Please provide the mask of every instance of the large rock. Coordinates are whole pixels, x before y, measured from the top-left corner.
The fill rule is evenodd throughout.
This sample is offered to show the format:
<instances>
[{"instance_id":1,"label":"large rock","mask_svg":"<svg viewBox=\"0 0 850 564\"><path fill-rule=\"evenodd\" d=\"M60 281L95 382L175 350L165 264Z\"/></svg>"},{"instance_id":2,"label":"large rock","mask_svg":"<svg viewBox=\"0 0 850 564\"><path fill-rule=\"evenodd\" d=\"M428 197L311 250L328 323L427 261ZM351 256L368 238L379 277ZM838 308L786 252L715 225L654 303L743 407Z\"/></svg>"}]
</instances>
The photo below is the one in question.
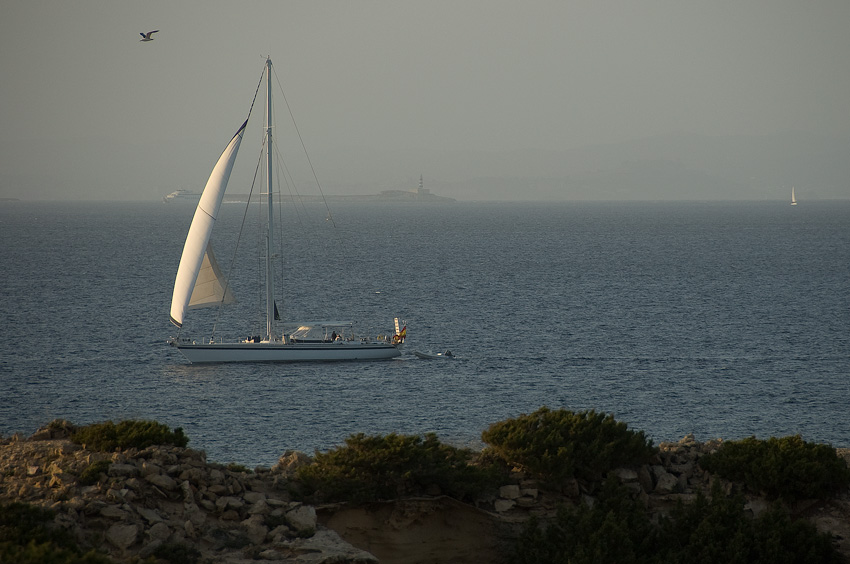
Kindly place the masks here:
<instances>
[{"instance_id":1,"label":"large rock","mask_svg":"<svg viewBox=\"0 0 850 564\"><path fill-rule=\"evenodd\" d=\"M518 485L514 484L511 484L500 487L499 493L499 497L503 499L514 500L520 497L520 489Z\"/></svg>"},{"instance_id":2,"label":"large rock","mask_svg":"<svg viewBox=\"0 0 850 564\"><path fill-rule=\"evenodd\" d=\"M169 526L162 522L158 522L148 529L147 533L150 538L162 541L166 541L170 537L172 532Z\"/></svg>"},{"instance_id":3,"label":"large rock","mask_svg":"<svg viewBox=\"0 0 850 564\"><path fill-rule=\"evenodd\" d=\"M139 474L139 469L135 465L131 464L114 463L109 466L108 473L109 476L128 477L135 476Z\"/></svg>"},{"instance_id":4,"label":"large rock","mask_svg":"<svg viewBox=\"0 0 850 564\"><path fill-rule=\"evenodd\" d=\"M298 555L296 561L300 563L327 564L345 563L350 564L379 564L379 560L369 552L356 548L346 542L334 531L322 528L309 538L297 539L290 543L288 548Z\"/></svg>"},{"instance_id":5,"label":"large rock","mask_svg":"<svg viewBox=\"0 0 850 564\"><path fill-rule=\"evenodd\" d=\"M679 480L675 475L665 472L658 476L654 492L660 494L666 494L673 493L679 485Z\"/></svg>"},{"instance_id":6,"label":"large rock","mask_svg":"<svg viewBox=\"0 0 850 564\"><path fill-rule=\"evenodd\" d=\"M285 516L287 521L291 528L301 533L307 533L315 530L317 523L317 517L315 508L311 506L302 505L287 512Z\"/></svg>"},{"instance_id":7,"label":"large rock","mask_svg":"<svg viewBox=\"0 0 850 564\"><path fill-rule=\"evenodd\" d=\"M241 526L247 536L254 545L261 545L265 540L269 532L269 530L265 523L263 516L257 515L253 515L242 522Z\"/></svg>"},{"instance_id":8,"label":"large rock","mask_svg":"<svg viewBox=\"0 0 850 564\"><path fill-rule=\"evenodd\" d=\"M654 484L650 470L648 465L643 465L637 470L638 481L642 488L644 492L648 493L652 492L654 488Z\"/></svg>"},{"instance_id":9,"label":"large rock","mask_svg":"<svg viewBox=\"0 0 850 564\"><path fill-rule=\"evenodd\" d=\"M105 534L106 539L114 546L122 550L125 550L135 543L139 532L138 526L134 524L114 524L108 528Z\"/></svg>"},{"instance_id":10,"label":"large rock","mask_svg":"<svg viewBox=\"0 0 850 564\"><path fill-rule=\"evenodd\" d=\"M280 473L288 477L293 477L300 467L308 465L312 463L312 458L306 454L302 452L291 450L286 450L280 457L277 464L272 467L272 472Z\"/></svg>"},{"instance_id":11,"label":"large rock","mask_svg":"<svg viewBox=\"0 0 850 564\"><path fill-rule=\"evenodd\" d=\"M172 491L177 489L178 485L176 481L168 475L162 474L150 474L145 477L146 480L152 484L166 491Z\"/></svg>"}]
</instances>

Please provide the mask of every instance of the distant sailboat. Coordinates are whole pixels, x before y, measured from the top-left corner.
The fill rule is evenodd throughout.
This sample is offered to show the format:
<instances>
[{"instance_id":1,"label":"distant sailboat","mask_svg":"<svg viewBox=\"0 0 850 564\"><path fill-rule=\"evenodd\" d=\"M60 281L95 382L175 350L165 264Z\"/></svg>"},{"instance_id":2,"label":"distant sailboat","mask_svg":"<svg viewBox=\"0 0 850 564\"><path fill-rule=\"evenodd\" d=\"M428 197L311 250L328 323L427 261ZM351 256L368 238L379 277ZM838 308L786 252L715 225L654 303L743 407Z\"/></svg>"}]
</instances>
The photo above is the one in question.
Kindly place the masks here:
<instances>
[{"instance_id":1,"label":"distant sailboat","mask_svg":"<svg viewBox=\"0 0 850 564\"><path fill-rule=\"evenodd\" d=\"M792 187L791 204L792 206L796 206L797 204L796 198L795 195L795 191L794 187Z\"/></svg>"}]
</instances>

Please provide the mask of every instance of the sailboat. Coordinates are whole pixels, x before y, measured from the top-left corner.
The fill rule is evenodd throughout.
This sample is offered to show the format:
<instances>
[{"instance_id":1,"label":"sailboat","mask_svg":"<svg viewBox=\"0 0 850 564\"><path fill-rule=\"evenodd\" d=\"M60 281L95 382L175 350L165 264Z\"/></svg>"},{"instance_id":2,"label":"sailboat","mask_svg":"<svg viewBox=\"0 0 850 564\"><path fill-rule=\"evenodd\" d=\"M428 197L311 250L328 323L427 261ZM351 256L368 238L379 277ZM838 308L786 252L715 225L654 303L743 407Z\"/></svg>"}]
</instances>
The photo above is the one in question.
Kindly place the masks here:
<instances>
[{"instance_id":1,"label":"sailboat","mask_svg":"<svg viewBox=\"0 0 850 564\"><path fill-rule=\"evenodd\" d=\"M792 188L791 201L791 205L794 206L798 205L797 204L796 198L795 195L795 190L793 186Z\"/></svg>"},{"instance_id":2,"label":"sailboat","mask_svg":"<svg viewBox=\"0 0 850 564\"><path fill-rule=\"evenodd\" d=\"M268 214L265 241L265 315L266 325L264 334L230 342L208 338L200 341L180 336L170 338L168 342L192 363L334 361L369 360L389 359L400 356L406 330L397 330L393 336L362 337L354 335L352 322L340 321L295 324L298 328L286 335L278 326L279 313L275 301L275 288L272 263L274 235L272 117L272 62L268 57L264 70L267 87L265 139L267 158L267 198ZM171 322L181 329L189 309L225 305L235 302L233 293L215 258L210 241L223 198L250 115L229 142L213 169L201 196L188 232L175 280L170 313ZM400 326L397 317L394 326Z\"/></svg>"}]
</instances>

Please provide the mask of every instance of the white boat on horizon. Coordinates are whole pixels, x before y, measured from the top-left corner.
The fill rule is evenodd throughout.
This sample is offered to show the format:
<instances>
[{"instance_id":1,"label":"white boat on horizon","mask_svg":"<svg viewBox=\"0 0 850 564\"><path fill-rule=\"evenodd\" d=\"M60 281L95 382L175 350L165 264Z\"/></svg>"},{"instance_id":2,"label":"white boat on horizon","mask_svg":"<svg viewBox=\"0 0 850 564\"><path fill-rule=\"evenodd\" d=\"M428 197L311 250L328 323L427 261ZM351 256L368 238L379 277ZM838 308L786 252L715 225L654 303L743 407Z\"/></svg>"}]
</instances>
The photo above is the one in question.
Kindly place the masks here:
<instances>
[{"instance_id":1,"label":"white boat on horizon","mask_svg":"<svg viewBox=\"0 0 850 564\"><path fill-rule=\"evenodd\" d=\"M196 203L199 201L202 194L198 192L194 192L190 190L179 189L163 197L163 203L184 202L192 202Z\"/></svg>"},{"instance_id":2,"label":"white boat on horizon","mask_svg":"<svg viewBox=\"0 0 850 564\"><path fill-rule=\"evenodd\" d=\"M793 186L792 188L791 201L791 205L794 206L798 205L797 204L796 198L795 195L795 190Z\"/></svg>"},{"instance_id":3,"label":"white boat on horizon","mask_svg":"<svg viewBox=\"0 0 850 564\"><path fill-rule=\"evenodd\" d=\"M391 359L400 356L407 329L399 329L399 320L395 319L395 335L367 337L354 334L354 324L350 322L324 322L295 324L295 328L285 331L276 304L273 258L278 256L274 247L275 207L273 201L274 189L272 180L274 151L272 143L272 62L267 58L263 74L267 85L266 122L264 133L265 151L260 151L266 159L267 190L264 196L268 210L260 253L265 264L265 330L263 334L235 341L227 342L210 337L198 340L178 335L169 339L169 344L176 348L192 363L338 361ZM213 253L210 239L242 139L251 116L252 111L230 141L214 167L201 196L186 238L174 285L170 314L171 322L181 330L189 308L218 307L234 303L235 299L228 281L221 271Z\"/></svg>"}]
</instances>

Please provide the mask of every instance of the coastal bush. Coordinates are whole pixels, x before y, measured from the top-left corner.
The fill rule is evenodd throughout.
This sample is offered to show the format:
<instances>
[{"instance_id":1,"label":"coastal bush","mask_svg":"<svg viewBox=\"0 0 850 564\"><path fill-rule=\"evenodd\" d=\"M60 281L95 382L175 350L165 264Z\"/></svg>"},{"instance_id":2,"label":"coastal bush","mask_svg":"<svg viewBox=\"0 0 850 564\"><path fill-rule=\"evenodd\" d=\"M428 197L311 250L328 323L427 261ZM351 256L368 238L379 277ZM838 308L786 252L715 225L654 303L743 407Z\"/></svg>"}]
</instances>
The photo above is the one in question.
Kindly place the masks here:
<instances>
[{"instance_id":1,"label":"coastal bush","mask_svg":"<svg viewBox=\"0 0 850 564\"><path fill-rule=\"evenodd\" d=\"M94 551L83 553L73 540L71 534L64 529L53 526L54 511L17 502L6 505L0 505L0 562L23 564L110 564L111 560L105 556Z\"/></svg>"},{"instance_id":2,"label":"coastal bush","mask_svg":"<svg viewBox=\"0 0 850 564\"><path fill-rule=\"evenodd\" d=\"M834 448L827 445L806 442L798 435L762 440L752 437L737 441L726 442L714 453L701 457L698 462L702 468L729 480L742 482L753 492L760 493L772 499L794 500L826 497L850 483L850 473L844 460L838 456Z\"/></svg>"},{"instance_id":3,"label":"coastal bush","mask_svg":"<svg viewBox=\"0 0 850 564\"><path fill-rule=\"evenodd\" d=\"M657 450L643 433L629 430L626 424L615 420L613 416L591 411L575 412L564 410L551 410L544 406L534 412L493 424L482 433L482 440L508 464L518 466L544 480L553 483L561 483L572 478L578 478L590 481L599 480L605 472L621 466L645 464Z\"/></svg>"},{"instance_id":4,"label":"coastal bush","mask_svg":"<svg viewBox=\"0 0 850 564\"><path fill-rule=\"evenodd\" d=\"M719 482L715 482L709 499L700 492L695 502L687 505L680 503L670 516L660 522L660 554L663 562L690 564L697 562L717 563L738 562L781 564L837 564L842 561L829 533L820 533L814 524L801 520L792 520L782 506L776 505L754 518L744 511L745 500L741 493L730 497L724 496Z\"/></svg>"},{"instance_id":5,"label":"coastal bush","mask_svg":"<svg viewBox=\"0 0 850 564\"><path fill-rule=\"evenodd\" d=\"M109 466L111 465L111 461L105 460L101 460L92 463L83 470L78 477L79 483L84 486L95 485L99 480L101 475L108 473Z\"/></svg>"},{"instance_id":6,"label":"coastal bush","mask_svg":"<svg viewBox=\"0 0 850 564\"><path fill-rule=\"evenodd\" d=\"M162 561L172 564L195 564L200 561L201 555L200 551L189 545L178 542L168 542L160 545L153 551L153 556Z\"/></svg>"},{"instance_id":7,"label":"coastal bush","mask_svg":"<svg viewBox=\"0 0 850 564\"><path fill-rule=\"evenodd\" d=\"M125 420L116 424L110 421L88 425L80 428L71 436L72 442L83 445L90 450L108 452L119 449L134 448L142 449L154 445L172 445L180 447L186 447L188 440L181 428L176 428L172 432L168 426L154 421L134 420Z\"/></svg>"},{"instance_id":8,"label":"coastal bush","mask_svg":"<svg viewBox=\"0 0 850 564\"><path fill-rule=\"evenodd\" d=\"M226 465L226 469L232 472L243 473L251 473L250 469L244 465L232 462Z\"/></svg>"},{"instance_id":9,"label":"coastal bush","mask_svg":"<svg viewBox=\"0 0 850 564\"><path fill-rule=\"evenodd\" d=\"M312 464L300 467L295 474L303 487L302 496L312 496L321 501L349 501L358 502L389 499L433 491L435 486L444 494L460 499L468 499L497 484L498 469L490 465L478 466L471 464L473 452L443 444L431 432L423 437L393 434L382 436L367 436L360 433L346 438L345 445L325 453L317 452Z\"/></svg>"},{"instance_id":10,"label":"coastal bush","mask_svg":"<svg viewBox=\"0 0 850 564\"><path fill-rule=\"evenodd\" d=\"M667 517L652 523L643 504L631 497L626 489L610 478L591 507L583 503L575 507L560 507L554 521L545 526L537 519L529 522L515 545L511 561L517 564L544 564L568 562L572 564L595 564L601 562L624 562L634 564L716 564L739 563L790 564L836 564L841 561L829 535L819 533L813 525L804 521L793 521L778 506L755 518L747 516L742 496L726 498L717 485L709 499L700 493L694 503L681 504Z\"/></svg>"},{"instance_id":11,"label":"coastal bush","mask_svg":"<svg viewBox=\"0 0 850 564\"><path fill-rule=\"evenodd\" d=\"M602 491L591 507L583 503L573 507L560 506L554 521L543 527L537 517L530 520L517 541L510 562L517 564L543 564L567 562L571 564L593 564L607 562L637 563L647 555L651 555L658 545L657 532L653 527L644 508L623 491L613 478L605 481Z\"/></svg>"}]
</instances>

